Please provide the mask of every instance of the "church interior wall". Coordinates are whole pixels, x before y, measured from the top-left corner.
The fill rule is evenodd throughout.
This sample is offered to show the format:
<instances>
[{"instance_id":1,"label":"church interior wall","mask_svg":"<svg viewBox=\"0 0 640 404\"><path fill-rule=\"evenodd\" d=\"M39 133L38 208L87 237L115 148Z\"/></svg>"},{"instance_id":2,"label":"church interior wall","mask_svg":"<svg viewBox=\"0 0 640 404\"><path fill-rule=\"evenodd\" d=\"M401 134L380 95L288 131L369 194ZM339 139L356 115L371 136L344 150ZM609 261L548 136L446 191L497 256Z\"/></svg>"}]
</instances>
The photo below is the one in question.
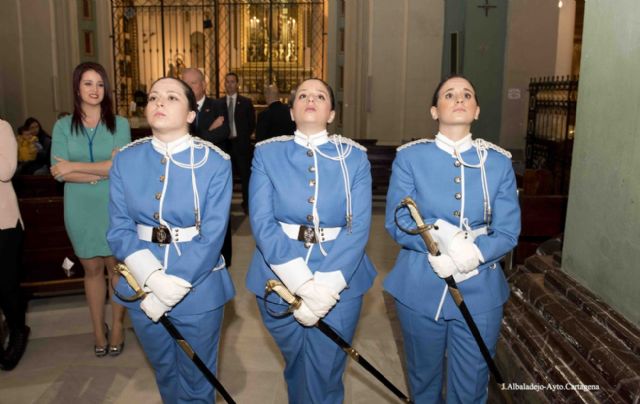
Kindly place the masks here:
<instances>
[{"instance_id":1,"label":"church interior wall","mask_svg":"<svg viewBox=\"0 0 640 404\"><path fill-rule=\"evenodd\" d=\"M461 72L473 82L479 97L481 110L480 118L472 127L472 132L475 137L480 137L495 143L499 143L500 137L502 82L504 63L506 28L508 0L493 0L491 3L496 7L485 10L478 8L477 2L466 2L465 15L464 46L463 66Z\"/></svg>"},{"instance_id":2,"label":"church interior wall","mask_svg":"<svg viewBox=\"0 0 640 404\"><path fill-rule=\"evenodd\" d=\"M403 141L435 133L435 125L427 114L431 92L440 78L443 26L443 4L441 0L413 1L407 0L395 2L373 0L369 2L370 14L368 43L369 47L366 70L368 79L365 99L355 100L355 102L364 102L367 107L366 137L378 139L379 144L399 144Z\"/></svg>"},{"instance_id":3,"label":"church interior wall","mask_svg":"<svg viewBox=\"0 0 640 404\"><path fill-rule=\"evenodd\" d=\"M640 324L640 297L638 293L640 250L638 225L640 221L640 182L637 177L640 170L640 139L638 131L640 127L640 82L637 78L640 67L640 27L637 23L640 13L636 0L619 0L613 8L608 2L586 1L585 6L580 85L577 108L576 134L574 146L562 268L636 324Z\"/></svg>"},{"instance_id":4,"label":"church interior wall","mask_svg":"<svg viewBox=\"0 0 640 404\"><path fill-rule=\"evenodd\" d=\"M77 60L77 43L76 0L57 1L49 0L16 0L3 3L2 31L3 55L8 55L0 59L2 75L0 114L15 128L21 125L28 116L36 117L47 131L51 129L59 112L72 110L71 78L70 73Z\"/></svg>"},{"instance_id":5,"label":"church interior wall","mask_svg":"<svg viewBox=\"0 0 640 404\"><path fill-rule=\"evenodd\" d=\"M0 58L2 89L1 97L2 101L0 111L3 119L15 126L18 122L22 123L26 108L24 104L24 97L22 63L22 48L20 44L21 28L22 22L20 16L22 10L18 1L12 1L6 3L3 7L3 17L0 26L0 34L3 39L0 44L4 57Z\"/></svg>"},{"instance_id":6,"label":"church interior wall","mask_svg":"<svg viewBox=\"0 0 640 404\"><path fill-rule=\"evenodd\" d=\"M556 76L566 76L571 74L574 43L575 20L576 14L576 0L562 1L562 7L558 7L558 19L557 42L556 54L555 73Z\"/></svg>"},{"instance_id":7,"label":"church interior wall","mask_svg":"<svg viewBox=\"0 0 640 404\"><path fill-rule=\"evenodd\" d=\"M559 21L559 8L556 0L519 0L509 2L506 38L505 61L502 96L500 101L502 110L502 118L500 128L500 145L506 148L523 150L525 146L528 104L529 104L528 88L531 77L555 76L558 31Z\"/></svg>"}]
</instances>

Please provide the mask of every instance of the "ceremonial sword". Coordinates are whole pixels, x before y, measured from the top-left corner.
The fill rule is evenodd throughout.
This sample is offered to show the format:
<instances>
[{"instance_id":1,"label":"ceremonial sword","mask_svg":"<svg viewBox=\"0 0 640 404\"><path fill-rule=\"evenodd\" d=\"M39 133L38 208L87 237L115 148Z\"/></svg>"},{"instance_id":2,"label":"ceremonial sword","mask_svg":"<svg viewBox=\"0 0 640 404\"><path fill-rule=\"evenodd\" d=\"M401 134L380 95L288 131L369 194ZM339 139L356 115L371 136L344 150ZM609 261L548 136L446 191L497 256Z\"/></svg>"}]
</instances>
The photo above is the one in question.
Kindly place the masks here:
<instances>
[{"instance_id":1,"label":"ceremonial sword","mask_svg":"<svg viewBox=\"0 0 640 404\"><path fill-rule=\"evenodd\" d=\"M394 217L397 226L403 231L410 234L419 234L423 239L430 254L437 256L441 254L437 244L428 231L432 226L425 224L420 214L416 204L411 197L405 197L395 210ZM504 381L495 363L492 358L488 349L466 304L453 276L444 278L448 289L456 305L459 309L477 344L488 366L496 381L499 385L503 385ZM400 225L398 221L397 214L399 210L406 207L410 212L411 216L417 225L417 229L407 229Z\"/></svg>"},{"instance_id":2,"label":"ceremonial sword","mask_svg":"<svg viewBox=\"0 0 640 404\"><path fill-rule=\"evenodd\" d=\"M319 330L333 341L349 356L353 359L372 375L392 392L400 399L407 403L413 403L413 401L409 398L393 384L379 371L369 362L359 354L357 350L341 337L326 323L321 318L315 325ZM266 303L266 297L272 292L277 293L283 300L289 304L289 310L285 313L291 313L300 307L302 300L298 297L292 294L281 282L272 279L267 281L265 289L265 305Z\"/></svg>"},{"instance_id":3,"label":"ceremonial sword","mask_svg":"<svg viewBox=\"0 0 640 404\"><path fill-rule=\"evenodd\" d=\"M195 353L190 345L171 321L165 313L160 317L159 321L184 352L192 361L203 374L206 378L222 396L227 403L232 404L236 403L220 382L196 353ZM113 268L116 272L123 276L135 293L133 297L124 297L118 294L113 287L116 295L121 299L129 302L145 298L146 294L142 289L124 264L119 263Z\"/></svg>"}]
</instances>

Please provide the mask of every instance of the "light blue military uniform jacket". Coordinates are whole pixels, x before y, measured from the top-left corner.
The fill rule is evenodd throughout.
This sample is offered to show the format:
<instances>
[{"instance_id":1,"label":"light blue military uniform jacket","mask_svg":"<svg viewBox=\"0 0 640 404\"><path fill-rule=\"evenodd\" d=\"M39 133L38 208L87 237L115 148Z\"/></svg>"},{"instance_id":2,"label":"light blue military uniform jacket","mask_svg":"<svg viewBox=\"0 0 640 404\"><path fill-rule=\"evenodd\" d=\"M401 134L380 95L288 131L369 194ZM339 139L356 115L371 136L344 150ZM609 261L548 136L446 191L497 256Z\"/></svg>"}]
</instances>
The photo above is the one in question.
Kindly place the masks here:
<instances>
[{"instance_id":1,"label":"light blue military uniform jacket","mask_svg":"<svg viewBox=\"0 0 640 404\"><path fill-rule=\"evenodd\" d=\"M229 218L232 189L231 169L229 156L210 143L190 136L178 140L170 159L166 153L154 146L152 138L141 139L126 146L115 156L110 173L110 225L107 235L109 244L116 258L126 263L134 274L144 273L146 277L160 266L166 268L166 273L180 277L191 283L194 288L168 313L174 315L203 313L221 306L235 295L234 288L220 252ZM200 232L190 241L163 245L139 239L137 224L153 227L159 225L161 220L173 228L188 228L196 225L195 204L196 199L200 214ZM130 296L133 292L121 276L116 291L121 295ZM140 301L127 303L116 299L130 309L139 309ZM191 146L193 141L193 174L197 190L194 191L191 164Z\"/></svg>"},{"instance_id":2,"label":"light blue military uniform jacket","mask_svg":"<svg viewBox=\"0 0 640 404\"><path fill-rule=\"evenodd\" d=\"M312 138L312 147L304 135L285 136L269 139L258 144L254 153L250 186L250 216L252 228L257 247L246 278L246 287L258 296L263 296L266 280L277 278L271 267L275 265L290 266L293 273L306 271L304 260L314 276L342 274L347 287L341 292L341 301L363 295L371 286L376 274L375 269L365 253L365 247L368 239L371 219L371 178L370 167L365 148L349 139L335 135L329 136L324 132ZM308 244L290 237L284 232L281 223L314 227L314 207L320 228L340 228L336 239L322 242L323 255L319 244ZM349 189L352 211L352 221L349 227L347 219L347 194L345 187ZM335 158L340 153L347 156L344 161L348 175L344 178L342 164ZM273 293L268 300L279 303L283 302Z\"/></svg>"},{"instance_id":3,"label":"light blue military uniform jacket","mask_svg":"<svg viewBox=\"0 0 640 404\"><path fill-rule=\"evenodd\" d=\"M504 304L509 294L509 288L498 261L516 246L520 228L520 213L515 176L508 152L482 139L472 140L470 134L456 145L463 159L456 158L452 144L441 133L434 140L422 139L399 147L393 164L392 173L387 199L385 226L390 234L402 247L392 271L384 281L384 288L403 304L430 317L461 318L459 311L446 289L445 281L435 274L427 259L427 248L421 236L408 234L399 229L394 220L394 211L403 198L410 196L416 203L425 223L432 224L439 218L462 228L463 220L473 231L488 226L488 234L478 235L474 240L484 259L477 275L459 283L459 288L471 313L483 313ZM491 224L484 208L483 183L479 164L482 155L484 162L489 205L491 209ZM407 209L401 209L397 218L403 227L416 229L416 226Z\"/></svg>"}]
</instances>

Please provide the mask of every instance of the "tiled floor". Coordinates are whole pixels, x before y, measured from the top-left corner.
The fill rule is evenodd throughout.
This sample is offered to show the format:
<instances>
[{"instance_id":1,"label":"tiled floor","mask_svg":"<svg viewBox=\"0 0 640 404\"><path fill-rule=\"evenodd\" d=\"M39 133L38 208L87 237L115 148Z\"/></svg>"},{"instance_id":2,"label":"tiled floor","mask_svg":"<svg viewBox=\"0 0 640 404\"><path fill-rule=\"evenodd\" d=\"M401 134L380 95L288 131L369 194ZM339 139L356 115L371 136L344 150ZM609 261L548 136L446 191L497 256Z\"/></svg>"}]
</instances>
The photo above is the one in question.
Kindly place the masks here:
<instances>
[{"instance_id":1,"label":"tiled floor","mask_svg":"<svg viewBox=\"0 0 640 404\"><path fill-rule=\"evenodd\" d=\"M96 358L93 354L93 341L91 336L88 315L83 295L32 300L28 314L28 323L33 330L25 357L13 372L0 372L0 403L139 403L152 404L161 402L151 369L132 330L127 331L125 352L119 357ZM231 272L237 291L235 299L226 306L219 362L219 378L238 403L287 403L286 390L282 375L283 361L274 343L260 321L254 297L244 287L244 279L254 246L247 217L238 213L233 219L233 264ZM398 348L382 293L381 281L393 265L398 248L384 230L384 212L378 206L374 211L371 235L367 250L379 273L374 286L365 297L363 309L354 344L356 349L403 391L407 391ZM356 364L349 360L344 380L346 390L345 403L397 403L392 394Z\"/></svg>"}]
</instances>

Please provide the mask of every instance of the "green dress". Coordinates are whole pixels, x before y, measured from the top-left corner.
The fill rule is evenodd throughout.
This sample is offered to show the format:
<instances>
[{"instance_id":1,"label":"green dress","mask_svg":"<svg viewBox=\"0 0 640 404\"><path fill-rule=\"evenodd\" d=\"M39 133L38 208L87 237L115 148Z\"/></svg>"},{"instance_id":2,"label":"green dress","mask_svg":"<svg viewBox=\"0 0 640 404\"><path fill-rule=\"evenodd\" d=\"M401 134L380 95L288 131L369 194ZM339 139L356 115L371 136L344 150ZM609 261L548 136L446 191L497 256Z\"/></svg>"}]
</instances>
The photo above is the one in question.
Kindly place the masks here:
<instances>
[{"instance_id":1,"label":"green dress","mask_svg":"<svg viewBox=\"0 0 640 404\"><path fill-rule=\"evenodd\" d=\"M76 183L66 182L64 190L64 217L66 230L74 249L75 254L80 258L90 258L98 256L108 256L113 255L107 243L106 234L109 223L108 205L109 201L109 180L100 180L96 184L88 183ZM102 122L94 130L88 129L77 133L71 129L71 116L67 116L58 120L54 126L52 137L51 160L52 165L57 164L56 156L69 161L82 162L91 162L91 153L95 162L109 160L113 149L122 147L131 141L130 130L128 122L124 117L116 116L116 131L111 134ZM92 147L90 147L90 140L93 136Z\"/></svg>"}]
</instances>

